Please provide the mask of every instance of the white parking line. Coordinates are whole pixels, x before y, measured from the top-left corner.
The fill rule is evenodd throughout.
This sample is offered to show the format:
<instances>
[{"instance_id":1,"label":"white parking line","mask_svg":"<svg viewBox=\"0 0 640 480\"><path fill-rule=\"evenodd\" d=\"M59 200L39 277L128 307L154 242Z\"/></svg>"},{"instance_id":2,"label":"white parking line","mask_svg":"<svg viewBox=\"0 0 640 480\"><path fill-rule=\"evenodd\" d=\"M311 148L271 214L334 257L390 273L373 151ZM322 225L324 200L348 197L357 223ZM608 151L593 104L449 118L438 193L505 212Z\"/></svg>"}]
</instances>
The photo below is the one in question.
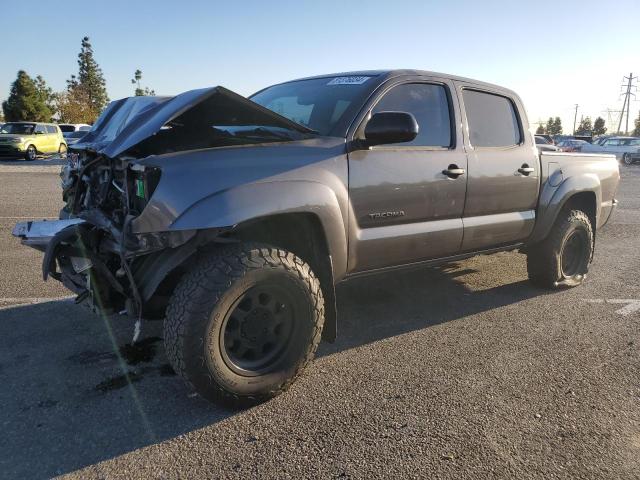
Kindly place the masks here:
<instances>
[{"instance_id":1,"label":"white parking line","mask_svg":"<svg viewBox=\"0 0 640 480\"><path fill-rule=\"evenodd\" d=\"M632 314L636 312L640 311L640 299L586 299L583 301L590 303L594 303L601 304L605 303L614 304L627 304L622 308L616 310L615 313L625 316Z\"/></svg>"}]
</instances>

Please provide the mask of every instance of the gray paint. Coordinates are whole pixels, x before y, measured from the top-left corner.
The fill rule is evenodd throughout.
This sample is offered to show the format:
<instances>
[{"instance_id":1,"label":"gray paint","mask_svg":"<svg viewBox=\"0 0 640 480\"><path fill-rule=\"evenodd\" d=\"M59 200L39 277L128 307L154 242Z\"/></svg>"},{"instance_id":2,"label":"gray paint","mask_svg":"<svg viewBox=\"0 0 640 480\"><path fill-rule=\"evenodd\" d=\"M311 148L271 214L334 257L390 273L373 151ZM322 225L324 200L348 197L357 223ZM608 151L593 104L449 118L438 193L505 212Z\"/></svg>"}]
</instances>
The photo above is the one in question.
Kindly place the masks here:
<instances>
[{"instance_id":1,"label":"gray paint","mask_svg":"<svg viewBox=\"0 0 640 480\"><path fill-rule=\"evenodd\" d=\"M368 98L342 137L319 137L295 141L212 148L152 156L131 162L130 167L160 167L161 179L145 210L131 222L132 233L226 229L271 215L303 212L316 216L324 230L332 262L334 283L352 275L417 264L451 260L479 252L486 252L534 243L545 238L565 202L575 193L590 192L594 195L598 229L610 216L619 179L618 166L612 156L545 153L538 155L520 98L510 90L464 78L412 70L384 72L354 72L350 74L372 76ZM450 91L455 142L449 149L380 146L364 149L358 139L374 105L389 88L407 82L435 82L445 85ZM214 95L221 95L241 110L274 125L288 125L288 120L220 87L190 92L158 103L144 115L129 123L114 142L100 147L104 156L118 156L150 138L168 120ZM496 93L510 98L519 112L523 142L510 148L475 148L470 143L461 90L468 87ZM441 172L452 164L464 170L464 174L452 180ZM518 172L525 163L534 169L528 176ZM375 213L396 212L389 216Z\"/></svg>"}]
</instances>

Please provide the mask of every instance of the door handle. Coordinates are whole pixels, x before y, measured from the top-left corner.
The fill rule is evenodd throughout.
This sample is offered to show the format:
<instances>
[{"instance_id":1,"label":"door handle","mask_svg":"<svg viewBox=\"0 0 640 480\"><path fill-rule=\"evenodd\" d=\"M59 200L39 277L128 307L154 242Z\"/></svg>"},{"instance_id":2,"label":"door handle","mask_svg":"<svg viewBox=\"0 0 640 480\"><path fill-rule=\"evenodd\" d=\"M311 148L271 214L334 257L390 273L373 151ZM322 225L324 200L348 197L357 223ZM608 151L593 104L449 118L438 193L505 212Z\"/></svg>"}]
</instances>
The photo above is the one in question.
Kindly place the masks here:
<instances>
[{"instance_id":1,"label":"door handle","mask_svg":"<svg viewBox=\"0 0 640 480\"><path fill-rule=\"evenodd\" d=\"M517 171L523 175L527 176L531 173L535 172L535 168L531 167L529 167L529 165L525 163Z\"/></svg>"},{"instance_id":2,"label":"door handle","mask_svg":"<svg viewBox=\"0 0 640 480\"><path fill-rule=\"evenodd\" d=\"M456 164L452 164L447 167L448 168L442 171L442 174L454 179L465 173L465 169L459 168Z\"/></svg>"}]
</instances>

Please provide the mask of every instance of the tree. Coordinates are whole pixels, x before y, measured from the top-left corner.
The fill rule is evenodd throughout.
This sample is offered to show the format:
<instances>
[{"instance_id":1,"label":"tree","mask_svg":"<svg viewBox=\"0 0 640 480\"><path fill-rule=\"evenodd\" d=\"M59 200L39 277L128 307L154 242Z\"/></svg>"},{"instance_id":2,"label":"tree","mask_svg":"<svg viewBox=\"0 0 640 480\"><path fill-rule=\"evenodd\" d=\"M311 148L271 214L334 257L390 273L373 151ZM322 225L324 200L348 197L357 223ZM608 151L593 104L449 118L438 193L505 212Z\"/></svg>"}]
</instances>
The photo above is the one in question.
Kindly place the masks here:
<instances>
[{"instance_id":1,"label":"tree","mask_svg":"<svg viewBox=\"0 0 640 480\"><path fill-rule=\"evenodd\" d=\"M639 114L638 118L635 119L634 124L635 127L633 131L632 130L632 135L640 137L640 114Z\"/></svg>"},{"instance_id":2,"label":"tree","mask_svg":"<svg viewBox=\"0 0 640 480\"><path fill-rule=\"evenodd\" d=\"M540 123L536 131L536 134L545 134L546 132L544 126L541 124Z\"/></svg>"},{"instance_id":3,"label":"tree","mask_svg":"<svg viewBox=\"0 0 640 480\"><path fill-rule=\"evenodd\" d=\"M545 133L551 135L555 135L562 134L562 126L560 117L555 117L555 120L553 117L549 117L545 129Z\"/></svg>"},{"instance_id":4,"label":"tree","mask_svg":"<svg viewBox=\"0 0 640 480\"><path fill-rule=\"evenodd\" d=\"M132 84L137 84L137 88L135 90L135 96L155 96L155 91L148 88L149 87L141 88L140 82L142 78L142 70L137 69L134 74L134 78L130 80Z\"/></svg>"},{"instance_id":5,"label":"tree","mask_svg":"<svg viewBox=\"0 0 640 480\"><path fill-rule=\"evenodd\" d=\"M591 135L593 130L592 122L591 121L590 117L587 116L581 120L576 132L577 135Z\"/></svg>"},{"instance_id":6,"label":"tree","mask_svg":"<svg viewBox=\"0 0 640 480\"><path fill-rule=\"evenodd\" d=\"M554 121L552 117L549 117L549 118L545 127L545 133L551 135L553 134L554 126Z\"/></svg>"},{"instance_id":7,"label":"tree","mask_svg":"<svg viewBox=\"0 0 640 480\"><path fill-rule=\"evenodd\" d=\"M607 129L605 126L605 120L601 117L597 117L594 123L593 128L593 135L596 136L604 135L606 133Z\"/></svg>"},{"instance_id":8,"label":"tree","mask_svg":"<svg viewBox=\"0 0 640 480\"><path fill-rule=\"evenodd\" d=\"M555 117L554 121L553 122L553 133L550 133L554 135L558 135L562 134L563 130L563 129L560 117Z\"/></svg>"},{"instance_id":9,"label":"tree","mask_svg":"<svg viewBox=\"0 0 640 480\"><path fill-rule=\"evenodd\" d=\"M96 117L102 111L109 101L106 89L106 83L102 71L95 60L93 50L88 37L85 36L82 40L80 53L78 55L78 63L79 69L76 82L78 86L82 87L89 103L90 110L96 112Z\"/></svg>"},{"instance_id":10,"label":"tree","mask_svg":"<svg viewBox=\"0 0 640 480\"><path fill-rule=\"evenodd\" d=\"M100 112L95 110L91 104L88 92L79 82L73 74L67 82L67 90L59 93L55 95L56 109L58 113L60 121L66 123L93 123L98 116Z\"/></svg>"},{"instance_id":11,"label":"tree","mask_svg":"<svg viewBox=\"0 0 640 480\"><path fill-rule=\"evenodd\" d=\"M40 121L47 122L51 120L52 113L48 106L42 92L32 78L24 71L18 71L16 80L12 84L9 97L2 105L4 116L7 121ZM41 82L41 87L46 86L40 76Z\"/></svg>"},{"instance_id":12,"label":"tree","mask_svg":"<svg viewBox=\"0 0 640 480\"><path fill-rule=\"evenodd\" d=\"M52 115L56 112L56 95L50 87L46 83L44 79L41 75L37 75L34 82L37 92L41 99L49 109Z\"/></svg>"}]
</instances>

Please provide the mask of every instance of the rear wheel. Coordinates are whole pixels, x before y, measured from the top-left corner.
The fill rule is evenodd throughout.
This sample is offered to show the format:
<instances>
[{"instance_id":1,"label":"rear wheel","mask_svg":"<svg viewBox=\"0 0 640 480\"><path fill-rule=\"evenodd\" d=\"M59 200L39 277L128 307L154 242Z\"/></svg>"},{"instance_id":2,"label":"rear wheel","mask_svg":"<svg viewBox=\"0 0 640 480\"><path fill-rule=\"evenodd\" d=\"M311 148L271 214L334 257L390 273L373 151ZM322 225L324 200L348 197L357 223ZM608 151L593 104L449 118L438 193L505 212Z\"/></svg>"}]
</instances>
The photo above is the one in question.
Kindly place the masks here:
<instances>
[{"instance_id":1,"label":"rear wheel","mask_svg":"<svg viewBox=\"0 0 640 480\"><path fill-rule=\"evenodd\" d=\"M633 164L633 160L630 154L626 153L625 152L622 159L624 164L629 166Z\"/></svg>"},{"instance_id":2,"label":"rear wheel","mask_svg":"<svg viewBox=\"0 0 640 480\"><path fill-rule=\"evenodd\" d=\"M170 301L164 327L165 347L173 368L205 398L232 407L243 407L268 399L286 390L313 356L319 342L324 319L324 303L319 282L307 264L290 252L264 245L245 244L220 249L202 256L196 266L181 279Z\"/></svg>"},{"instance_id":3,"label":"rear wheel","mask_svg":"<svg viewBox=\"0 0 640 480\"><path fill-rule=\"evenodd\" d=\"M66 158L67 148L68 147L64 144L60 144L58 151L59 157L63 159Z\"/></svg>"},{"instance_id":4,"label":"rear wheel","mask_svg":"<svg viewBox=\"0 0 640 480\"><path fill-rule=\"evenodd\" d=\"M25 160L30 161L31 161L35 160L37 156L37 152L35 146L31 145L29 145L26 150L24 156L25 156Z\"/></svg>"},{"instance_id":5,"label":"rear wheel","mask_svg":"<svg viewBox=\"0 0 640 480\"><path fill-rule=\"evenodd\" d=\"M591 223L587 215L581 210L564 210L559 216L547 238L539 244L531 247L527 254L527 266L529 278L531 282L544 288L556 288L560 286L572 287L581 284L585 279L591 259L593 250L593 233Z\"/></svg>"}]
</instances>

